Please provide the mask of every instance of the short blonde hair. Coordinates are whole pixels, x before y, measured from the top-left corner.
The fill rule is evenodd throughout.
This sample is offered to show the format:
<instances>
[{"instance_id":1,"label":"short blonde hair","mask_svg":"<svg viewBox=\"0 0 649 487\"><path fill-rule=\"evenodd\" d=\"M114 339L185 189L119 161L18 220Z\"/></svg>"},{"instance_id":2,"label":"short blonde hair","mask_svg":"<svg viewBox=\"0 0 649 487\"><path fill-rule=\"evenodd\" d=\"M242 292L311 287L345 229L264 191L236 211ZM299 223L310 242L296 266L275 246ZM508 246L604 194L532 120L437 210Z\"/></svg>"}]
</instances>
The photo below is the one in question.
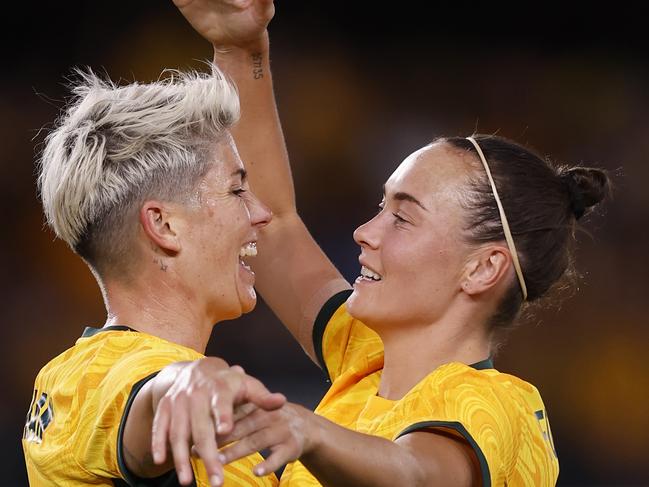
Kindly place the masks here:
<instances>
[{"instance_id":1,"label":"short blonde hair","mask_svg":"<svg viewBox=\"0 0 649 487\"><path fill-rule=\"evenodd\" d=\"M39 189L47 221L57 235L95 268L105 258L114 261L128 251L129 232L135 231L133 223L141 204L148 198L178 199L186 197L210 167L209 150L225 131L238 120L240 112L238 95L235 88L216 67L212 66L212 74L170 72L166 78L149 84L134 83L122 87L101 79L91 71L76 71L80 80L72 86L73 97L46 140L39 162Z\"/></svg>"}]
</instances>

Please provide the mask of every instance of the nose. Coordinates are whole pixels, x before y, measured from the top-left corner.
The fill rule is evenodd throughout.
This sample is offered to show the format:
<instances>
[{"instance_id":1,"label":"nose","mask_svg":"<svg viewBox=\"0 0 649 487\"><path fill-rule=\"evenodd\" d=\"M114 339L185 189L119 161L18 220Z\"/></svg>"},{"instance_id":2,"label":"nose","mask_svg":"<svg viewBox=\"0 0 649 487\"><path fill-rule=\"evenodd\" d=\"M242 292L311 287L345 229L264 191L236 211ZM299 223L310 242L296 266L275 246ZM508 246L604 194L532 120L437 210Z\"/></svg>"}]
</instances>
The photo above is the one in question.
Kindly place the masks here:
<instances>
[{"instance_id":1,"label":"nose","mask_svg":"<svg viewBox=\"0 0 649 487\"><path fill-rule=\"evenodd\" d=\"M250 215L251 225L260 228L269 224L272 219L272 211L253 193L249 190L248 209Z\"/></svg>"},{"instance_id":2,"label":"nose","mask_svg":"<svg viewBox=\"0 0 649 487\"><path fill-rule=\"evenodd\" d=\"M362 247L368 247L374 249L378 248L379 243L379 239L375 227L375 219L373 219L361 225L354 231L353 236L354 239L357 244Z\"/></svg>"}]
</instances>

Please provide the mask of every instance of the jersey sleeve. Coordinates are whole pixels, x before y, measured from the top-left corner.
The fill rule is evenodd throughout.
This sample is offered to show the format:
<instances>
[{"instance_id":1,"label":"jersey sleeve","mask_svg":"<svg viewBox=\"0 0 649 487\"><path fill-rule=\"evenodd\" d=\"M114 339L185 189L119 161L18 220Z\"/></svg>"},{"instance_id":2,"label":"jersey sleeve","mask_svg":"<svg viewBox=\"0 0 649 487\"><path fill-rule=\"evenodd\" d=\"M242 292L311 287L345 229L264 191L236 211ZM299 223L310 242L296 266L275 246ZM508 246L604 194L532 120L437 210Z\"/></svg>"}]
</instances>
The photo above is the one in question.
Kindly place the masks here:
<instances>
[{"instance_id":1,"label":"jersey sleeve","mask_svg":"<svg viewBox=\"0 0 649 487\"><path fill-rule=\"evenodd\" d=\"M131 479L121 458L121 433L126 412L140 388L163 368L172 363L187 360L193 360L203 357L195 351L160 347L152 347L130 352L123 349L123 344L116 339L112 344L109 340L101 353L102 356L109 356L114 353L120 353L124 356L107 368L102 366L100 359L94 361L84 375L83 381L79 384L78 399L80 403L79 411L81 418L76 431L71 439L73 445L73 456L80 467L92 474L102 477Z\"/></svg>"},{"instance_id":2,"label":"jersey sleeve","mask_svg":"<svg viewBox=\"0 0 649 487\"><path fill-rule=\"evenodd\" d=\"M345 303L352 291L346 290L335 295L326 302L317 316L313 331L314 348L321 367L332 381L352 367L356 367L360 370L368 367L368 365L382 359L383 353L383 344L377 334L360 321L355 319L347 312Z\"/></svg>"},{"instance_id":3,"label":"jersey sleeve","mask_svg":"<svg viewBox=\"0 0 649 487\"><path fill-rule=\"evenodd\" d=\"M401 423L393 430L399 432L394 436L394 440L414 431L439 430L461 437L471 446L479 462L483 485L488 486L498 482L493 480L503 479L505 474L513 469L521 436L521 423L507 398L507 394L500 393L498 388L484 383L478 375L465 373L450 376L441 382L425 384L412 391L391 420Z\"/></svg>"}]
</instances>

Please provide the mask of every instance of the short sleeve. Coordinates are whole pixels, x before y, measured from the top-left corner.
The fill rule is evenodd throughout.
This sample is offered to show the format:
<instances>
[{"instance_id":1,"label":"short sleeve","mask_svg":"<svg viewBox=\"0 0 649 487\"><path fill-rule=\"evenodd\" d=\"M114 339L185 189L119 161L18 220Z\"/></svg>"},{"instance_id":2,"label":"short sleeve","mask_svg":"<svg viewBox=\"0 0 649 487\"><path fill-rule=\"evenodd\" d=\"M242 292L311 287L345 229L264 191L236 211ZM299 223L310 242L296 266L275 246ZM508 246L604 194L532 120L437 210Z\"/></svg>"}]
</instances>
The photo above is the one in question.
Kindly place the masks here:
<instances>
[{"instance_id":1,"label":"short sleeve","mask_svg":"<svg viewBox=\"0 0 649 487\"><path fill-rule=\"evenodd\" d=\"M372 363L382 361L383 353L383 344L377 334L360 321L355 319L347 312L345 303L352 291L347 289L335 295L326 302L317 316L313 331L314 348L319 362L331 381L333 381L351 367L366 368Z\"/></svg>"},{"instance_id":2,"label":"short sleeve","mask_svg":"<svg viewBox=\"0 0 649 487\"><path fill-rule=\"evenodd\" d=\"M419 386L411 391L393 415L391 421L397 422L395 439L412 432L430 429L440 429L449 431L464 438L474 451L479 462L484 486L496 484L501 486L508 472L513 469L520 440L520 423L508 402L507 393L482 380L479 372L450 374L441 381L432 381Z\"/></svg>"},{"instance_id":3,"label":"short sleeve","mask_svg":"<svg viewBox=\"0 0 649 487\"><path fill-rule=\"evenodd\" d=\"M126 409L141 386L163 368L172 363L185 360L193 360L203 356L190 350L165 350L158 347L146 348L128 353L107 368L102 363L102 357L117 353L123 346L123 342L107 340L106 344L98 358L90 364L79 385L77 395L74 400L78 400L80 417L77 428L71 439L73 447L73 455L78 465L89 473L100 477L119 478L128 477L128 473L122 470L118 456L121 423Z\"/></svg>"}]
</instances>

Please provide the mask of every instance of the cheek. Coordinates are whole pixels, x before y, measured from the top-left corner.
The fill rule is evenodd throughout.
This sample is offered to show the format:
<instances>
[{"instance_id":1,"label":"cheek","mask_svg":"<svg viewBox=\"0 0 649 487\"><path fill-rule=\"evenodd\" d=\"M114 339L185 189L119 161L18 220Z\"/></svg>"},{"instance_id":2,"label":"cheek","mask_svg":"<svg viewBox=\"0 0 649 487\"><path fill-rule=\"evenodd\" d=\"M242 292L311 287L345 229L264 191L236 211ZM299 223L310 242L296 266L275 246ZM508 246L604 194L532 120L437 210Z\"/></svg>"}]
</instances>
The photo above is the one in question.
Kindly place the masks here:
<instances>
[{"instance_id":1,"label":"cheek","mask_svg":"<svg viewBox=\"0 0 649 487\"><path fill-rule=\"evenodd\" d=\"M397 242L392 246L384 248L385 263L385 270L390 274L408 281L411 291L419 287L422 291L431 292L444 285L454 273L457 259L455 250L450 242L426 239L421 241ZM398 285L405 285L398 281Z\"/></svg>"},{"instance_id":2,"label":"cheek","mask_svg":"<svg viewBox=\"0 0 649 487\"><path fill-rule=\"evenodd\" d=\"M397 274L406 275L414 275L419 274L423 266L427 266L430 260L427 249L421 244L410 239L398 236L390 242L384 242L382 251L385 270L389 275Z\"/></svg>"}]
</instances>

